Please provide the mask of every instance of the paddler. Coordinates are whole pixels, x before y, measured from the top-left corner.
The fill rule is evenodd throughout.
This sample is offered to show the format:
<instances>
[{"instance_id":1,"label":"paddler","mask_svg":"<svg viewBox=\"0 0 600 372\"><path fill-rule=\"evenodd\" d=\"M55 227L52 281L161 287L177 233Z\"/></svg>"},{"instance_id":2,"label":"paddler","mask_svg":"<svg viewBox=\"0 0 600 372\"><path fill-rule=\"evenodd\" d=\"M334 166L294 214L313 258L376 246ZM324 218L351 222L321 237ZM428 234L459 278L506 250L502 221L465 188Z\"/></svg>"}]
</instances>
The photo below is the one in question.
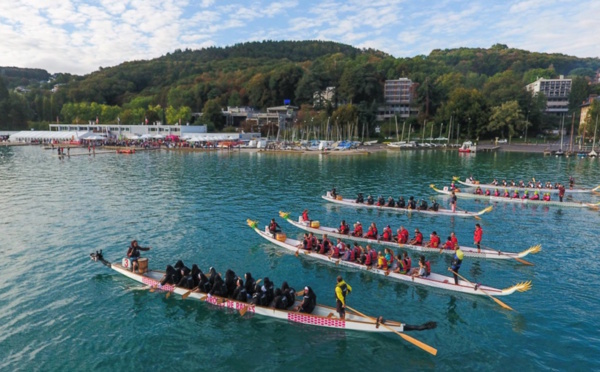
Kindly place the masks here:
<instances>
[{"instance_id":1,"label":"paddler","mask_svg":"<svg viewBox=\"0 0 600 372\"><path fill-rule=\"evenodd\" d=\"M406 274L411 270L411 260L406 251L404 251L402 255L402 258L399 254L398 257L397 256L399 263L398 267L394 270L395 273Z\"/></svg>"},{"instance_id":2,"label":"paddler","mask_svg":"<svg viewBox=\"0 0 600 372\"><path fill-rule=\"evenodd\" d=\"M409 233L407 229L402 226L398 229L397 234L398 243L401 244L406 244L408 241L409 237Z\"/></svg>"},{"instance_id":3,"label":"paddler","mask_svg":"<svg viewBox=\"0 0 600 372\"><path fill-rule=\"evenodd\" d=\"M382 238L381 239L385 241L391 241L393 233L392 232L390 225L387 225L383 230Z\"/></svg>"},{"instance_id":4,"label":"paddler","mask_svg":"<svg viewBox=\"0 0 600 372\"><path fill-rule=\"evenodd\" d=\"M336 188L334 187L333 187L330 193L332 198L334 198L334 200L337 196Z\"/></svg>"},{"instance_id":5,"label":"paddler","mask_svg":"<svg viewBox=\"0 0 600 372\"><path fill-rule=\"evenodd\" d=\"M345 300L347 295L351 293L352 287L343 280L342 276L337 276L337 283L335 289L336 304L338 314L340 319L345 319L345 307L346 303Z\"/></svg>"},{"instance_id":6,"label":"paddler","mask_svg":"<svg viewBox=\"0 0 600 372\"><path fill-rule=\"evenodd\" d=\"M448 236L446 241L443 247L443 249L452 250L454 249L454 244L453 244L450 236Z\"/></svg>"},{"instance_id":7,"label":"paddler","mask_svg":"<svg viewBox=\"0 0 600 372\"><path fill-rule=\"evenodd\" d=\"M139 269L138 268L138 260L140 257L140 251L148 251L152 248L150 247L143 247L139 246L137 240L133 240L130 245L127 252L127 256L131 262L131 271L134 272Z\"/></svg>"},{"instance_id":8,"label":"paddler","mask_svg":"<svg viewBox=\"0 0 600 372\"><path fill-rule=\"evenodd\" d=\"M430 262L425 259L425 256L421 255L419 261L419 268L413 268L409 274L414 277L428 277L431 273Z\"/></svg>"},{"instance_id":9,"label":"paddler","mask_svg":"<svg viewBox=\"0 0 600 372\"><path fill-rule=\"evenodd\" d=\"M362 193L358 193L357 198L355 202L358 203L364 203L364 198Z\"/></svg>"},{"instance_id":10,"label":"paddler","mask_svg":"<svg viewBox=\"0 0 600 372\"><path fill-rule=\"evenodd\" d=\"M559 197L559 201L562 202L563 202L563 200L566 190L563 184L560 184L558 189L559 191L558 195Z\"/></svg>"},{"instance_id":11,"label":"paddler","mask_svg":"<svg viewBox=\"0 0 600 372\"><path fill-rule=\"evenodd\" d=\"M343 221L342 219L339 229L339 233L342 234L346 235L349 234L349 230L350 230L349 226L344 219Z\"/></svg>"},{"instance_id":12,"label":"paddler","mask_svg":"<svg viewBox=\"0 0 600 372\"><path fill-rule=\"evenodd\" d=\"M385 199L380 195L379 195L377 203L377 206L385 206Z\"/></svg>"},{"instance_id":13,"label":"paddler","mask_svg":"<svg viewBox=\"0 0 600 372\"><path fill-rule=\"evenodd\" d=\"M354 225L354 231L353 229L352 235L358 237L362 237L363 235L363 231L362 224L358 220Z\"/></svg>"},{"instance_id":14,"label":"paddler","mask_svg":"<svg viewBox=\"0 0 600 372\"><path fill-rule=\"evenodd\" d=\"M475 226L474 237L474 244L476 244L478 251L479 254L480 252L480 243L481 245L483 231L479 223L478 222Z\"/></svg>"},{"instance_id":15,"label":"paddler","mask_svg":"<svg viewBox=\"0 0 600 372\"><path fill-rule=\"evenodd\" d=\"M407 208L413 210L417 209L416 208L416 201L415 201L413 196L412 195L409 199Z\"/></svg>"},{"instance_id":16,"label":"paddler","mask_svg":"<svg viewBox=\"0 0 600 372\"><path fill-rule=\"evenodd\" d=\"M440 239L435 230L430 234L430 238L429 242L426 245L426 247L437 248L439 248L438 247L440 243Z\"/></svg>"},{"instance_id":17,"label":"paddler","mask_svg":"<svg viewBox=\"0 0 600 372\"><path fill-rule=\"evenodd\" d=\"M434 198L432 205L429 209L430 210L436 212L439 210L439 204Z\"/></svg>"},{"instance_id":18,"label":"paddler","mask_svg":"<svg viewBox=\"0 0 600 372\"><path fill-rule=\"evenodd\" d=\"M406 203L403 197L401 196L400 196L397 203L397 207L400 208L404 208L406 207Z\"/></svg>"},{"instance_id":19,"label":"paddler","mask_svg":"<svg viewBox=\"0 0 600 372\"><path fill-rule=\"evenodd\" d=\"M458 248L458 241L456 236L454 232L451 232L451 236L450 234L451 239L453 246L452 244L452 249L456 249L457 246Z\"/></svg>"},{"instance_id":20,"label":"paddler","mask_svg":"<svg viewBox=\"0 0 600 372\"><path fill-rule=\"evenodd\" d=\"M370 194L367 198L367 203L368 205L372 205L374 204L374 200L372 196Z\"/></svg>"},{"instance_id":21,"label":"paddler","mask_svg":"<svg viewBox=\"0 0 600 372\"><path fill-rule=\"evenodd\" d=\"M387 206L390 207L395 207L395 202L394 200L390 195L387 202Z\"/></svg>"},{"instance_id":22,"label":"paddler","mask_svg":"<svg viewBox=\"0 0 600 372\"><path fill-rule=\"evenodd\" d=\"M308 215L308 211L306 208L302 213L302 221L306 223L310 223L310 219Z\"/></svg>"},{"instance_id":23,"label":"paddler","mask_svg":"<svg viewBox=\"0 0 600 372\"><path fill-rule=\"evenodd\" d=\"M455 281L455 285L458 285L458 276L457 274L461 266L464 255L460 247L457 247L451 264L451 268L448 270L453 271L454 281Z\"/></svg>"},{"instance_id":24,"label":"paddler","mask_svg":"<svg viewBox=\"0 0 600 372\"><path fill-rule=\"evenodd\" d=\"M307 285L304 289L304 295L303 299L301 303L296 309L297 312L310 314L313 311L316 306L316 301L317 297L313 290L308 286Z\"/></svg>"},{"instance_id":25,"label":"paddler","mask_svg":"<svg viewBox=\"0 0 600 372\"><path fill-rule=\"evenodd\" d=\"M414 234L415 232L414 238L408 243L411 245L413 245L422 246L423 242L423 236L421 232L420 232L418 228L416 228Z\"/></svg>"},{"instance_id":26,"label":"paddler","mask_svg":"<svg viewBox=\"0 0 600 372\"><path fill-rule=\"evenodd\" d=\"M538 200L540 199L539 194L540 193L536 190L534 193L534 194L531 198L531 200Z\"/></svg>"}]
</instances>

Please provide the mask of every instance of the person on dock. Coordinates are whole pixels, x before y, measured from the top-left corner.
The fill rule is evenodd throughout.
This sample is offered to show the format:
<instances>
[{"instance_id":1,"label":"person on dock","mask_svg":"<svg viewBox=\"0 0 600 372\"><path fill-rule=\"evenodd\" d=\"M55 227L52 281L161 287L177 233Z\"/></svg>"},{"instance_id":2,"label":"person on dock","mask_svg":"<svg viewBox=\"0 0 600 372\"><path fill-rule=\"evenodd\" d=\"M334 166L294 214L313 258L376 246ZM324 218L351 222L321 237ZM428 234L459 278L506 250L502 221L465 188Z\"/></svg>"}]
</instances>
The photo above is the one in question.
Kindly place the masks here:
<instances>
[{"instance_id":1,"label":"person on dock","mask_svg":"<svg viewBox=\"0 0 600 372\"><path fill-rule=\"evenodd\" d=\"M349 225L345 222L347 221L343 220L342 221L339 228L339 233L341 234L348 235L350 230Z\"/></svg>"},{"instance_id":2,"label":"person on dock","mask_svg":"<svg viewBox=\"0 0 600 372\"><path fill-rule=\"evenodd\" d=\"M458 276L457 274L461 266L464 256L464 254L460 248L461 247L457 247L451 264L451 268L449 268L449 271L452 271L454 277L455 285L458 285Z\"/></svg>"},{"instance_id":3,"label":"person on dock","mask_svg":"<svg viewBox=\"0 0 600 372\"><path fill-rule=\"evenodd\" d=\"M421 232L420 232L418 228L416 228L414 234L415 234L413 239L408 243L411 245L422 246L423 242L423 236Z\"/></svg>"},{"instance_id":4,"label":"person on dock","mask_svg":"<svg viewBox=\"0 0 600 372\"><path fill-rule=\"evenodd\" d=\"M559 191L558 193L560 203L561 202L563 202L563 200L566 190L563 184L560 184L558 189Z\"/></svg>"},{"instance_id":5,"label":"person on dock","mask_svg":"<svg viewBox=\"0 0 600 372\"><path fill-rule=\"evenodd\" d=\"M480 246L482 239L483 231L479 223L478 222L475 226L474 237L474 244L476 244L478 251L479 254L481 251Z\"/></svg>"},{"instance_id":6,"label":"person on dock","mask_svg":"<svg viewBox=\"0 0 600 372\"><path fill-rule=\"evenodd\" d=\"M127 252L127 257L130 259L131 263L131 271L134 272L138 269L138 260L140 257L140 251L148 251L152 248L150 247L143 247L139 246L137 240L133 240L130 245Z\"/></svg>"},{"instance_id":7,"label":"person on dock","mask_svg":"<svg viewBox=\"0 0 600 372\"><path fill-rule=\"evenodd\" d=\"M346 296L351 293L352 287L343 280L342 276L337 276L337 283L335 288L336 304L338 314L340 319L345 319Z\"/></svg>"},{"instance_id":8,"label":"person on dock","mask_svg":"<svg viewBox=\"0 0 600 372\"><path fill-rule=\"evenodd\" d=\"M274 236L272 237L275 238L276 234L282 231L280 225L276 222L274 218L273 218L270 223L269 225L269 229L270 233Z\"/></svg>"},{"instance_id":9,"label":"person on dock","mask_svg":"<svg viewBox=\"0 0 600 372\"><path fill-rule=\"evenodd\" d=\"M301 303L296 309L297 312L310 314L315 309L317 297L311 287L307 286L304 289L304 294L303 299Z\"/></svg>"}]
</instances>

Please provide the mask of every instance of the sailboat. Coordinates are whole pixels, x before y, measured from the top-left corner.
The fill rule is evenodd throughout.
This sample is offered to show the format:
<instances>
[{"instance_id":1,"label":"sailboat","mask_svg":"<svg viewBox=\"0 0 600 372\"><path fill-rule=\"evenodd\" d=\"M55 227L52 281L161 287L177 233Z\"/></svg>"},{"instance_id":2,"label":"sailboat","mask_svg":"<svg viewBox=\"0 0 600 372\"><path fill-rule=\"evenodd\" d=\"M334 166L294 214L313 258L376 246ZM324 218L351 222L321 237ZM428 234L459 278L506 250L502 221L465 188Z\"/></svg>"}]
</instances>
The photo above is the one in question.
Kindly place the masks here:
<instances>
[{"instance_id":1,"label":"sailboat","mask_svg":"<svg viewBox=\"0 0 600 372\"><path fill-rule=\"evenodd\" d=\"M598 121L598 116L597 114L596 119L594 134L594 138L593 141L592 150L588 153L588 157L597 157L598 155L594 149L595 148L596 136Z\"/></svg>"},{"instance_id":2,"label":"sailboat","mask_svg":"<svg viewBox=\"0 0 600 372\"><path fill-rule=\"evenodd\" d=\"M560 149L555 152L556 157L560 156L564 156L563 147L564 126L564 113L563 115L561 125L561 140Z\"/></svg>"}]
</instances>

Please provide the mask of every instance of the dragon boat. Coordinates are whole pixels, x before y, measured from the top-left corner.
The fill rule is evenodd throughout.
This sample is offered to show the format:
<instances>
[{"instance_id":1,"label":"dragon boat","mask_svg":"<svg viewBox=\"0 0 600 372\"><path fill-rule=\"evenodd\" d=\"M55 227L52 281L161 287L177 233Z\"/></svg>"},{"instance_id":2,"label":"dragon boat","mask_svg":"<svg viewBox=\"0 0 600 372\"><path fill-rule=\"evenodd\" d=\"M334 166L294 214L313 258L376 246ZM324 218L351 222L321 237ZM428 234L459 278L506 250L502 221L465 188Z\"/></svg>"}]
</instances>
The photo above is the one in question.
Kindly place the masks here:
<instances>
[{"instance_id":1,"label":"dragon boat","mask_svg":"<svg viewBox=\"0 0 600 372\"><path fill-rule=\"evenodd\" d=\"M494 208L490 206L478 212L462 211L453 211L449 209L439 208L438 211L403 208L386 206L379 206L375 204L359 203L351 199L345 199L338 195L334 198L329 191L327 194L322 196L323 199L330 202L344 205L359 208L370 208L395 212L402 213L419 213L428 215L439 216L469 217L473 217L477 218L485 213L490 211Z\"/></svg>"},{"instance_id":2,"label":"dragon boat","mask_svg":"<svg viewBox=\"0 0 600 372\"><path fill-rule=\"evenodd\" d=\"M579 201L567 201L551 200L547 201L507 197L479 194L470 193L455 190L455 194L457 198L486 200L492 202L497 202L512 203L534 205L549 205L576 208L589 208L597 210L599 209L600 203L590 203ZM448 196L452 196L452 191L446 187L442 190L436 188L432 183L430 187L437 192ZM513 190L510 187L509 190Z\"/></svg>"},{"instance_id":3,"label":"dragon boat","mask_svg":"<svg viewBox=\"0 0 600 372\"><path fill-rule=\"evenodd\" d=\"M92 260L101 263L120 274L145 285L152 291L158 290L167 293L168 297L171 293L179 295L184 299L193 299L219 307L238 311L243 317L247 314L253 314L312 326L337 329L378 333L396 333L407 341L434 355L438 353L436 349L403 333L403 332L433 329L438 325L434 322L428 322L422 325L411 325L389 320L385 320L381 317L374 318L347 307L345 319L340 319L337 315L336 308L318 304L310 314L255 305L217 296L210 296L204 293L168 284L161 286L160 281L164 278L165 272L156 270L147 270L147 258L144 265L140 265L140 273L130 271L130 261L125 257L121 263L112 263L104 259L102 251L97 251L89 255ZM302 301L297 300L291 308L295 309Z\"/></svg>"},{"instance_id":4,"label":"dragon boat","mask_svg":"<svg viewBox=\"0 0 600 372\"><path fill-rule=\"evenodd\" d=\"M357 263L330 257L326 255L302 249L302 241L289 238L284 234L280 234L275 237L269 231L268 226L263 230L257 229L257 222L252 220L248 219L247 224L259 235L268 241L290 253L309 259L320 261L330 265L343 267L366 272L386 278L402 282L416 284L448 291L474 295L493 296L505 296L513 294L517 291L522 292L528 291L531 287L531 281L522 282L505 289L500 289L485 285L473 283L463 280L458 280L458 285L454 283L454 278L449 276L433 273L426 277L412 276L407 274L395 273L391 270L385 270Z\"/></svg>"},{"instance_id":5,"label":"dragon boat","mask_svg":"<svg viewBox=\"0 0 600 372\"><path fill-rule=\"evenodd\" d=\"M472 182L467 179L464 181L460 180L460 178L455 176L452 180L464 186L472 188L480 187L482 189L488 189L492 190L497 189L516 189L520 191L524 191L533 192L537 191L540 193L558 193L560 189L554 188L521 187L517 185L513 186L495 185L491 184L481 183L478 181L474 181ZM600 190L600 186L593 188L565 188L565 193L595 193Z\"/></svg>"},{"instance_id":6,"label":"dragon boat","mask_svg":"<svg viewBox=\"0 0 600 372\"><path fill-rule=\"evenodd\" d=\"M407 244L402 244L395 241L388 241L354 236L350 234L341 234L337 228L324 226L312 227L310 223L303 221L301 215L296 222L289 217L289 213L284 212L280 212L279 215L292 225L300 229L317 234L322 235L326 234L330 237L345 239L370 244L376 244L393 248L398 248L409 249L421 252L435 254L445 254L454 255L455 251L451 249L434 248ZM535 245L521 252L515 253L482 248L478 251L477 247L469 247L461 246L460 248L466 257L481 258L481 259L516 260L527 265L534 265L526 261L521 259L529 254L534 254L541 251L541 245Z\"/></svg>"}]
</instances>

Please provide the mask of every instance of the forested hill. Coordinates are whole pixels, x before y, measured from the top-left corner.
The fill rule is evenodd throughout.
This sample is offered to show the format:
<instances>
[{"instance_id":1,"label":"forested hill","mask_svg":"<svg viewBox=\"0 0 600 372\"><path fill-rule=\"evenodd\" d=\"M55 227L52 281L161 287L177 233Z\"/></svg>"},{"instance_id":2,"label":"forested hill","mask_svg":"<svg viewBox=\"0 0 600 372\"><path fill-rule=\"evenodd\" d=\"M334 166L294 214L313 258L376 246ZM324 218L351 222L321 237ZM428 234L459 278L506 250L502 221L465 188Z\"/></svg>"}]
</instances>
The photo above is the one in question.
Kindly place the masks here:
<instances>
[{"instance_id":1,"label":"forested hill","mask_svg":"<svg viewBox=\"0 0 600 372\"><path fill-rule=\"evenodd\" d=\"M243 43L228 47L214 47L197 50L177 50L155 59L125 62L117 66L104 68L84 76L57 73L50 84L32 84L24 97L29 106L20 114L4 120L23 127L23 120L42 122L55 121L58 116L61 121L87 121L99 116L102 122L110 122L119 117L123 123L136 123L147 117L158 120L156 107L172 108L171 113L186 107L182 112L218 111L219 107L248 105L259 109L282 104L284 99L290 99L294 105L312 104L314 92L336 86L336 102L351 103L363 118L373 116L373 112L383 99L383 84L386 79L409 78L418 84L414 105L419 111L418 122L448 121L451 114L460 112L464 117L458 120L482 121L465 127L469 134L484 133L493 108L514 100L523 113L527 112L533 130L540 129L543 121L539 112L540 102L533 102L523 87L539 77L553 78L563 75L574 78L572 104L574 110L589 93L597 93L597 86L589 85L600 66L599 58L579 58L567 55L530 52L497 44L489 48L465 48L434 50L429 54L406 58L396 58L377 50L357 48L339 43L320 41L265 41ZM93 103L103 106L102 110L85 106ZM55 94L49 91L56 84L61 84Z\"/></svg>"}]
</instances>

